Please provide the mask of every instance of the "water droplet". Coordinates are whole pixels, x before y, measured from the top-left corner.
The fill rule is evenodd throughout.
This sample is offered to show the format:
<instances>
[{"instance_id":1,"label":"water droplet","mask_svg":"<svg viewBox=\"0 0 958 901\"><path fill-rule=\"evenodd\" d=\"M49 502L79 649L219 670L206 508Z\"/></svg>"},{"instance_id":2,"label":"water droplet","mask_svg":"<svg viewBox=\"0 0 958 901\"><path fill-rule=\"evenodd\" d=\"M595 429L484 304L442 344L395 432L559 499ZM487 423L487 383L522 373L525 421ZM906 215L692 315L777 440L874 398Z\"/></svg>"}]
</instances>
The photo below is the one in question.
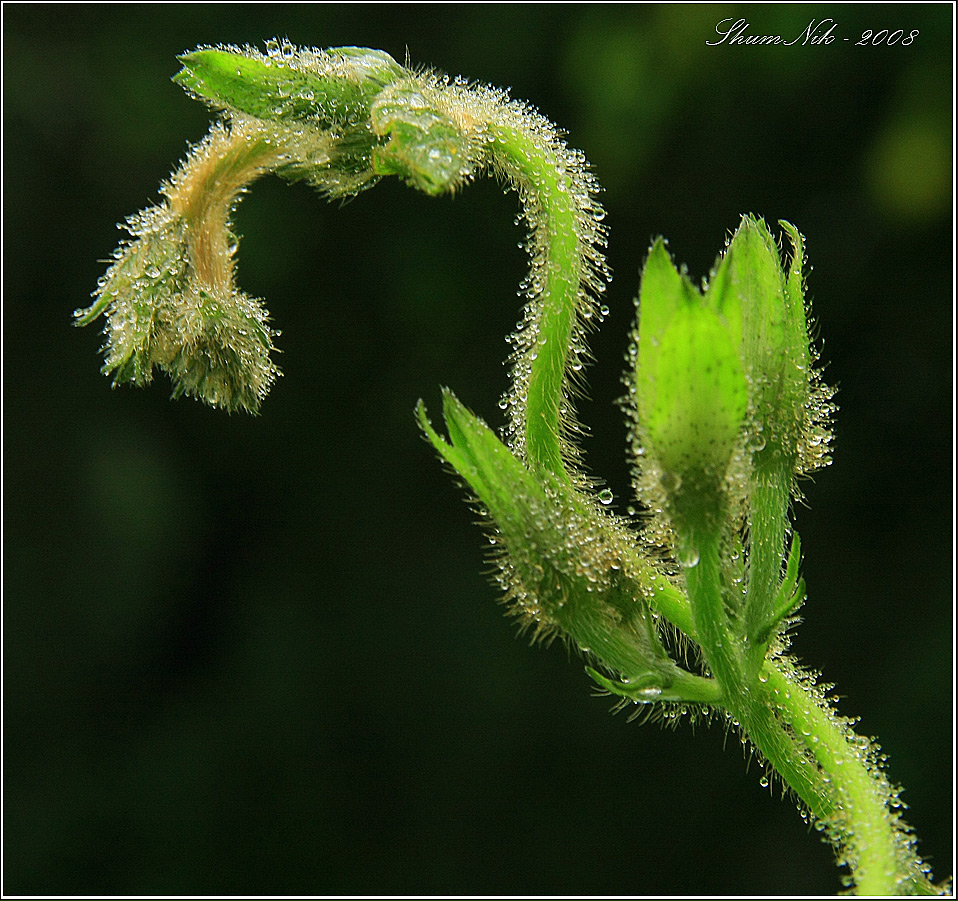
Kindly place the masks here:
<instances>
[{"instance_id":1,"label":"water droplet","mask_svg":"<svg viewBox=\"0 0 958 901\"><path fill-rule=\"evenodd\" d=\"M693 568L698 564L700 559L698 550L693 545L687 545L677 550L677 557L679 564L685 568Z\"/></svg>"},{"instance_id":2,"label":"water droplet","mask_svg":"<svg viewBox=\"0 0 958 901\"><path fill-rule=\"evenodd\" d=\"M769 784L769 779L764 775L759 781L760 786L763 788L768 788Z\"/></svg>"},{"instance_id":3,"label":"water droplet","mask_svg":"<svg viewBox=\"0 0 958 901\"><path fill-rule=\"evenodd\" d=\"M681 487L682 481L681 475L666 471L660 475L660 483L662 487L666 492L671 493L676 491Z\"/></svg>"},{"instance_id":4,"label":"water droplet","mask_svg":"<svg viewBox=\"0 0 958 901\"><path fill-rule=\"evenodd\" d=\"M611 309L606 305L602 304L599 309L600 315L604 317L608 315Z\"/></svg>"},{"instance_id":5,"label":"water droplet","mask_svg":"<svg viewBox=\"0 0 958 901\"><path fill-rule=\"evenodd\" d=\"M598 500L604 505L608 505L612 503L613 499L613 492L608 489L602 489L598 494Z\"/></svg>"}]
</instances>

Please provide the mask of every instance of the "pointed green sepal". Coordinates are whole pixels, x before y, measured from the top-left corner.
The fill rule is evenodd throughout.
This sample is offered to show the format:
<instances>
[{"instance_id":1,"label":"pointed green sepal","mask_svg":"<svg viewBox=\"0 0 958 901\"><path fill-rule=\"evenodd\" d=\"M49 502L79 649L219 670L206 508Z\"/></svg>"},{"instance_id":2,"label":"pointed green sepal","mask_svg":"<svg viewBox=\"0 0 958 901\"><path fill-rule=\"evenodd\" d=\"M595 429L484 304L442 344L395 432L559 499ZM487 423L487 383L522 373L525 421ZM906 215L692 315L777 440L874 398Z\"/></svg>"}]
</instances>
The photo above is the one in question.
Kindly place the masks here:
<instances>
[{"instance_id":1,"label":"pointed green sepal","mask_svg":"<svg viewBox=\"0 0 958 901\"><path fill-rule=\"evenodd\" d=\"M801 555L801 543L797 531L793 536L782 581L772 603L768 621L760 626L752 638L753 644L765 644L772 636L791 617L795 615L806 599L805 581L799 575L799 570Z\"/></svg>"},{"instance_id":2,"label":"pointed green sepal","mask_svg":"<svg viewBox=\"0 0 958 901\"><path fill-rule=\"evenodd\" d=\"M680 671L667 655L659 639L648 608L647 597L655 591L661 577L648 562L638 557L628 534L612 517L604 514L588 498L560 483L542 483L500 440L490 428L446 390L443 399L449 441L442 438L430 424L421 401L416 415L426 436L445 461L466 481L492 521L499 577L513 612L541 636L564 634L611 669L629 677L656 673L661 685L671 684Z\"/></svg>"},{"instance_id":3,"label":"pointed green sepal","mask_svg":"<svg viewBox=\"0 0 958 901\"><path fill-rule=\"evenodd\" d=\"M606 692L632 701L636 703L649 703L670 698L663 698L663 694L670 686L662 677L661 673L651 672L632 677L627 681L609 679L591 667L586 667L587 674Z\"/></svg>"},{"instance_id":4,"label":"pointed green sepal","mask_svg":"<svg viewBox=\"0 0 958 901\"><path fill-rule=\"evenodd\" d=\"M604 692L629 700L636 704L647 704L655 702L686 702L711 704L721 702L721 691L714 679L697 676L677 667L670 673L655 671L615 680L608 678L591 667L586 666L586 672Z\"/></svg>"}]
</instances>

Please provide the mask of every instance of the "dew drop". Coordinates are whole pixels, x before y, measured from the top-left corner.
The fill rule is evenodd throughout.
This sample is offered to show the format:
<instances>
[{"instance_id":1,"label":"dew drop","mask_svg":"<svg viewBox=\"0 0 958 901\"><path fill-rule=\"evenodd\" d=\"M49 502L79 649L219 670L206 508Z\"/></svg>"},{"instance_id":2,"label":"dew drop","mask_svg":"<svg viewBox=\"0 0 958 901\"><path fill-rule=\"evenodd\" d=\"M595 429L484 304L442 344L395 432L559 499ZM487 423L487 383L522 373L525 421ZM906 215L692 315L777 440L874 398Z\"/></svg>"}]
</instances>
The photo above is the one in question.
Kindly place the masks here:
<instances>
[{"instance_id":1,"label":"dew drop","mask_svg":"<svg viewBox=\"0 0 958 901\"><path fill-rule=\"evenodd\" d=\"M698 550L693 545L688 545L677 550L677 556L678 562L685 568L693 568L698 564L700 559Z\"/></svg>"},{"instance_id":2,"label":"dew drop","mask_svg":"<svg viewBox=\"0 0 958 901\"><path fill-rule=\"evenodd\" d=\"M769 779L764 775L759 781L760 786L763 788L768 788L769 784Z\"/></svg>"},{"instance_id":3,"label":"dew drop","mask_svg":"<svg viewBox=\"0 0 958 901\"><path fill-rule=\"evenodd\" d=\"M602 489L598 494L598 500L604 505L608 505L612 503L613 499L613 492L608 489Z\"/></svg>"},{"instance_id":4,"label":"dew drop","mask_svg":"<svg viewBox=\"0 0 958 901\"><path fill-rule=\"evenodd\" d=\"M678 491L682 483L681 475L666 471L661 474L659 481L662 487L666 492L671 493Z\"/></svg>"}]
</instances>

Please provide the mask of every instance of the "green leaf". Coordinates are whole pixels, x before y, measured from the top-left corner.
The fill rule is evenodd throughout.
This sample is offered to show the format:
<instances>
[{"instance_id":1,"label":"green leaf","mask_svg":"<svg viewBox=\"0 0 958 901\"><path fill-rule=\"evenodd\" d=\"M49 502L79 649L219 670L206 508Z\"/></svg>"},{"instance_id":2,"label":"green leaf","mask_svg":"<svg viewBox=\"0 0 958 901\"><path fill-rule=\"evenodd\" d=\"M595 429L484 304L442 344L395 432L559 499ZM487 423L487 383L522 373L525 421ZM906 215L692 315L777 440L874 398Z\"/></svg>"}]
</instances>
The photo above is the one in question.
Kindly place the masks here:
<instances>
[{"instance_id":1,"label":"green leaf","mask_svg":"<svg viewBox=\"0 0 958 901\"><path fill-rule=\"evenodd\" d=\"M335 128L355 124L368 117L368 105L383 87L400 76L404 70L387 53L360 48L339 48L327 51L321 56L304 57L294 54L288 59L273 59L247 51L209 48L194 51L179 57L184 67L173 79L193 94L218 108L236 110L261 119L287 122L305 119L320 127ZM311 62L315 71L306 68Z\"/></svg>"}]
</instances>

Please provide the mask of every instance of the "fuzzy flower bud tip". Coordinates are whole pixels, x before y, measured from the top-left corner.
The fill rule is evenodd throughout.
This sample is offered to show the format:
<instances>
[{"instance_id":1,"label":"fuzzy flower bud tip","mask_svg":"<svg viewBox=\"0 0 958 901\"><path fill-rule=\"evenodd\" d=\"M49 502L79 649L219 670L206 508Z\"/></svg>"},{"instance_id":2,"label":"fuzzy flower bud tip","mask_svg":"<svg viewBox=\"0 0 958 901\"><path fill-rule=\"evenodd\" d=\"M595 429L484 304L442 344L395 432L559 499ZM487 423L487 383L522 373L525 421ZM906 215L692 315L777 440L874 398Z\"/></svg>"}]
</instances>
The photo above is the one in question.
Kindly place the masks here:
<instances>
[{"instance_id":1,"label":"fuzzy flower bud tip","mask_svg":"<svg viewBox=\"0 0 958 901\"><path fill-rule=\"evenodd\" d=\"M658 468L661 485L668 495L673 516L695 519L720 506L726 471L737 444L748 401L747 383L728 317L716 310L674 266L661 240L653 246L643 274L639 303L638 347L635 372L635 399L645 449Z\"/></svg>"}]
</instances>

